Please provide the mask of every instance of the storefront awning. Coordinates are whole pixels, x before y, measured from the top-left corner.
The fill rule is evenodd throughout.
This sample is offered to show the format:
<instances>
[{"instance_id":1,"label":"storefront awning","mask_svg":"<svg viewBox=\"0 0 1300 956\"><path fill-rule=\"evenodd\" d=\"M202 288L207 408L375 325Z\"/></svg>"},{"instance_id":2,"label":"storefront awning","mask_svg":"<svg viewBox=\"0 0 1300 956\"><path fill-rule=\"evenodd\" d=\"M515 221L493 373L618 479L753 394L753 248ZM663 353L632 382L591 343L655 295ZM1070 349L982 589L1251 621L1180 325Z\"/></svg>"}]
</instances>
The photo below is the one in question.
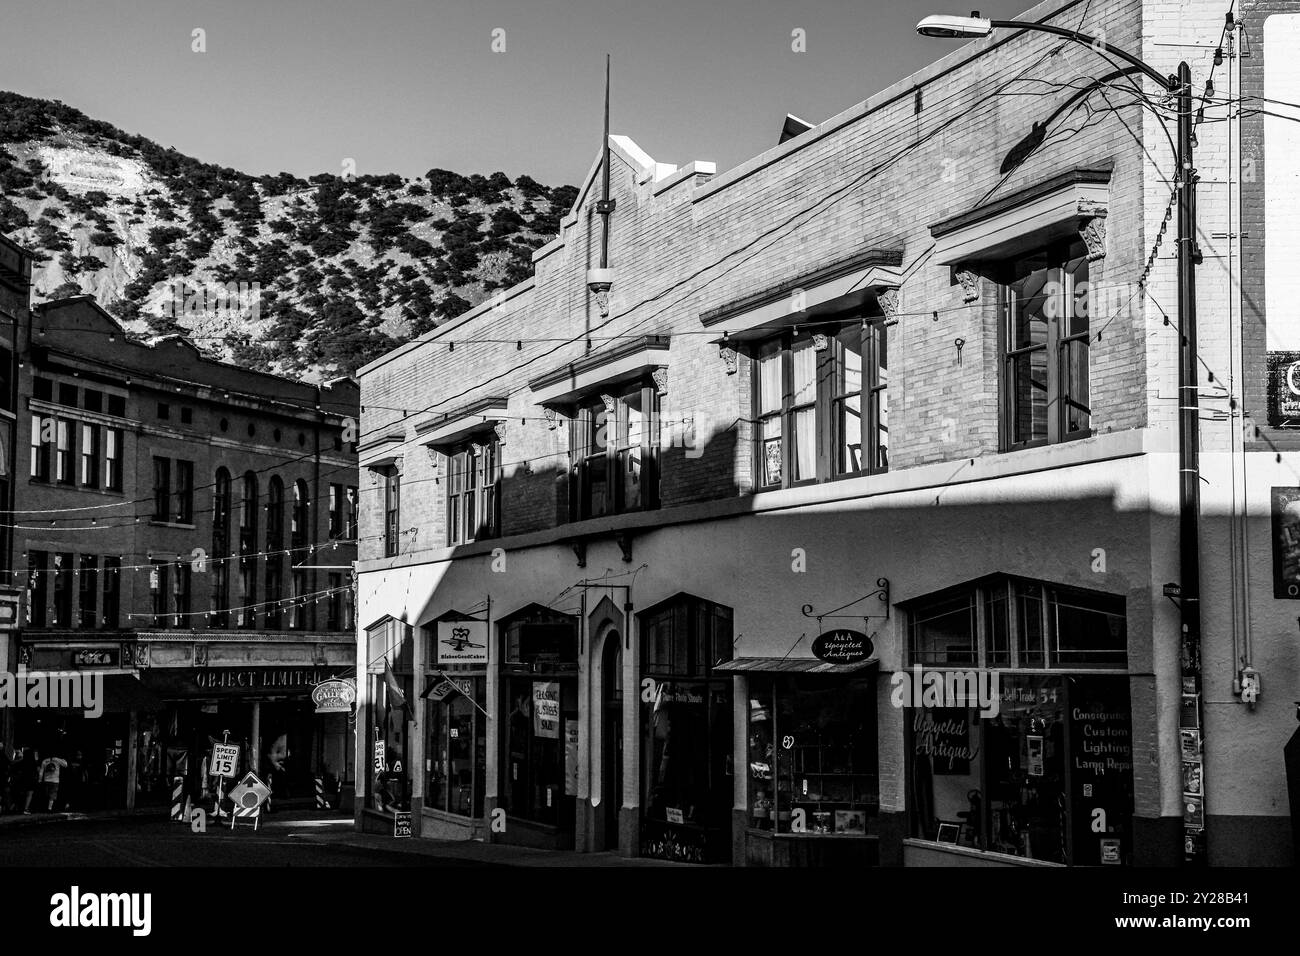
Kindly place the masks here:
<instances>
[{"instance_id":1,"label":"storefront awning","mask_svg":"<svg viewBox=\"0 0 1300 956\"><path fill-rule=\"evenodd\" d=\"M163 702L131 674L104 674L101 694L102 712L115 714L135 712L157 712L164 708ZM85 708L45 707L43 713L64 716L84 716ZM30 676L46 675L72 676L73 672L64 671L54 672L30 671ZM90 672L76 672L74 676L83 677Z\"/></svg>"},{"instance_id":2,"label":"storefront awning","mask_svg":"<svg viewBox=\"0 0 1300 956\"><path fill-rule=\"evenodd\" d=\"M849 664L834 664L814 659L762 658L739 658L713 667L713 673L783 672L788 673L804 673L834 675L839 674L844 675L858 673L877 666L879 662L875 659Z\"/></svg>"}]
</instances>

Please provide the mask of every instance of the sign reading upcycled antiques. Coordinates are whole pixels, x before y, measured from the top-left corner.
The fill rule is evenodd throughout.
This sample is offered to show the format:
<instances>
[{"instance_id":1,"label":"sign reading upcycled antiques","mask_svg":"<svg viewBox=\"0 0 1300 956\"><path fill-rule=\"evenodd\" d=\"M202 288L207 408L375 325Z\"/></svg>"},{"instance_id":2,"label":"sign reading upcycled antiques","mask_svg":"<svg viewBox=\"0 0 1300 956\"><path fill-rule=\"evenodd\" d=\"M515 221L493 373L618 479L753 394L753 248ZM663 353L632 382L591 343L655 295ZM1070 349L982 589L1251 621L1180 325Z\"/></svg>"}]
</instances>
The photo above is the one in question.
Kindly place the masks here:
<instances>
[{"instance_id":1,"label":"sign reading upcycled antiques","mask_svg":"<svg viewBox=\"0 0 1300 956\"><path fill-rule=\"evenodd\" d=\"M240 745L221 743L214 743L209 764L209 775L214 777L231 778L236 776L240 752Z\"/></svg>"},{"instance_id":2,"label":"sign reading upcycled antiques","mask_svg":"<svg viewBox=\"0 0 1300 956\"><path fill-rule=\"evenodd\" d=\"M438 663L487 663L488 656L487 622L482 620L453 620L437 622L437 647L436 658Z\"/></svg>"},{"instance_id":3,"label":"sign reading upcycled antiques","mask_svg":"<svg viewBox=\"0 0 1300 956\"><path fill-rule=\"evenodd\" d=\"M333 677L328 680L322 681L311 691L311 702L316 705L316 714L347 714L352 712L352 707L357 703L357 681L342 677Z\"/></svg>"},{"instance_id":4,"label":"sign reading upcycled antiques","mask_svg":"<svg viewBox=\"0 0 1300 956\"><path fill-rule=\"evenodd\" d=\"M534 733L537 737L559 740L560 703L560 686L558 682L534 682L533 688Z\"/></svg>"},{"instance_id":5,"label":"sign reading upcycled antiques","mask_svg":"<svg viewBox=\"0 0 1300 956\"><path fill-rule=\"evenodd\" d=\"M812 643L812 654L820 660L834 664L855 664L868 660L873 652L874 647L867 635L861 632L848 629L838 629L820 634Z\"/></svg>"},{"instance_id":6,"label":"sign reading upcycled antiques","mask_svg":"<svg viewBox=\"0 0 1300 956\"><path fill-rule=\"evenodd\" d=\"M979 753L979 747L972 742L971 726L965 708L917 708L913 710L912 729L915 755L932 760L931 770L932 774L964 776L970 774L970 763Z\"/></svg>"}]
</instances>

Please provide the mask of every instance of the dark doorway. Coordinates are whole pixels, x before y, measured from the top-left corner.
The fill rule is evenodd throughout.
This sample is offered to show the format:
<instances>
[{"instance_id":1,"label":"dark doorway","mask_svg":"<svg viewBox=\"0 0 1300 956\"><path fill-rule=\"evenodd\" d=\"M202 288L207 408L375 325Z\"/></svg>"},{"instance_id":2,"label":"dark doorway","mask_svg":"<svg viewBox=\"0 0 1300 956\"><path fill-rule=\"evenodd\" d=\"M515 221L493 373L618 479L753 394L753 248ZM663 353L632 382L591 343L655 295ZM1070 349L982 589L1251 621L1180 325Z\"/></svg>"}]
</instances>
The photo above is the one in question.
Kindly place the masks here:
<instances>
[{"instance_id":1,"label":"dark doorway","mask_svg":"<svg viewBox=\"0 0 1300 956\"><path fill-rule=\"evenodd\" d=\"M604 807L604 849L613 851L619 847L619 809L622 803L623 783L622 684L622 659L620 634L611 631L606 637L602 657L603 716L602 735L602 781L601 800Z\"/></svg>"}]
</instances>

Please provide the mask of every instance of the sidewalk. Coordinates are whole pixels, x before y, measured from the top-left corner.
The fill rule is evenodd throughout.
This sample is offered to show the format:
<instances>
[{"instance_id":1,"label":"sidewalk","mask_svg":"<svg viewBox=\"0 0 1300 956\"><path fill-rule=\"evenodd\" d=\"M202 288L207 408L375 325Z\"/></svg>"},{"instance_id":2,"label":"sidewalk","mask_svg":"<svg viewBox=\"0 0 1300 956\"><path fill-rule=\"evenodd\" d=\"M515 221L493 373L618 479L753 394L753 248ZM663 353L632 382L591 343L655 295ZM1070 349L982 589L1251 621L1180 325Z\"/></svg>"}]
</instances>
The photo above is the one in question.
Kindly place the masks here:
<instances>
[{"instance_id":1,"label":"sidewalk","mask_svg":"<svg viewBox=\"0 0 1300 956\"><path fill-rule=\"evenodd\" d=\"M170 807L161 805L155 805L128 810L124 809L85 811L66 811L48 812L33 810L30 815L7 813L0 817L0 829L9 827L87 821L169 819ZM310 798L296 798L277 805L277 811L289 815L311 810L315 801ZM351 817L338 817L333 818L351 825ZM212 801L208 800L202 805L204 810L210 810Z\"/></svg>"},{"instance_id":2,"label":"sidewalk","mask_svg":"<svg viewBox=\"0 0 1300 956\"><path fill-rule=\"evenodd\" d=\"M640 858L626 858L612 852L586 853L538 849L504 844L489 844L476 841L444 841L419 838L399 839L377 834L356 833L350 820L316 821L316 828L291 832L288 838L307 842L338 845L362 849L408 853L429 856L431 865L436 865L436 859L469 861L492 865L518 867L603 868L642 867L683 867L697 870L699 865ZM301 821L277 821L267 826L291 828L304 825Z\"/></svg>"}]
</instances>

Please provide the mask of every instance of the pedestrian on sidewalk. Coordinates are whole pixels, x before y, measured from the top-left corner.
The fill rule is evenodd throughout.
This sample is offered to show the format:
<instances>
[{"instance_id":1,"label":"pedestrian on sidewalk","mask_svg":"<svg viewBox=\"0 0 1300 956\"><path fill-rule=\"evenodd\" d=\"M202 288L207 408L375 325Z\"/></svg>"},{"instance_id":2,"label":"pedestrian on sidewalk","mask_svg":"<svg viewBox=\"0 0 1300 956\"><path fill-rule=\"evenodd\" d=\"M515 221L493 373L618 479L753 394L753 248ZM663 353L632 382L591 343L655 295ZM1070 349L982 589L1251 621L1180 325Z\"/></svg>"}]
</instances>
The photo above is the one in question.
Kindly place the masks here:
<instances>
[{"instance_id":1,"label":"pedestrian on sidewalk","mask_svg":"<svg viewBox=\"0 0 1300 956\"><path fill-rule=\"evenodd\" d=\"M52 755L40 763L40 779L43 786L47 803L46 812L53 812L59 793L61 771L69 765L62 757Z\"/></svg>"},{"instance_id":2,"label":"pedestrian on sidewalk","mask_svg":"<svg viewBox=\"0 0 1300 956\"><path fill-rule=\"evenodd\" d=\"M16 776L18 780L17 792L22 798L22 813L29 816L31 812L30 808L36 790L39 784L39 773L37 765L39 754L35 749L27 748L22 751Z\"/></svg>"},{"instance_id":3,"label":"pedestrian on sidewalk","mask_svg":"<svg viewBox=\"0 0 1300 956\"><path fill-rule=\"evenodd\" d=\"M82 752L78 750L73 753L66 770L61 777L61 787L64 803L64 809L69 811L81 808L84 801L88 782L88 771L85 765Z\"/></svg>"}]
</instances>

